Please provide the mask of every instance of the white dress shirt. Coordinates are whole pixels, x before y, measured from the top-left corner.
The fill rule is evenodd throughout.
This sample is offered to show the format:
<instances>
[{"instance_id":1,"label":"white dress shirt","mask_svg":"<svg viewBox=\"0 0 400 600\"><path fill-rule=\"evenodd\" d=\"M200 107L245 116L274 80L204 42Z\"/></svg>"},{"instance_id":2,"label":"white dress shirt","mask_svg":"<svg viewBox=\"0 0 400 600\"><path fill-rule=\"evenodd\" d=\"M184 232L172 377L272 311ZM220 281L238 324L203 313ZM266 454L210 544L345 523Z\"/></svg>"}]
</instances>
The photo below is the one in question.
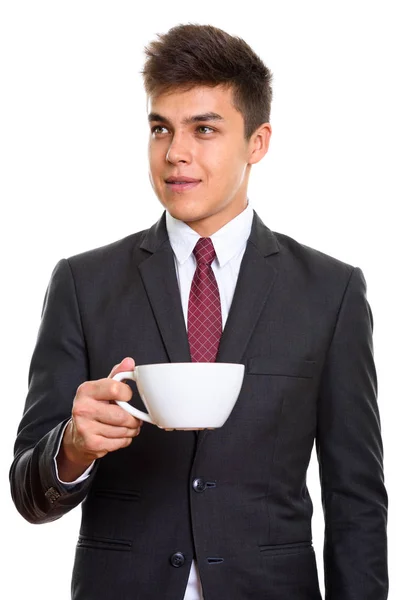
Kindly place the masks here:
<instances>
[{"instance_id":1,"label":"white dress shirt","mask_svg":"<svg viewBox=\"0 0 400 600\"><path fill-rule=\"evenodd\" d=\"M215 275L219 290L221 303L222 328L224 328L233 298L241 263L251 229L254 212L248 201L247 207L238 215L210 237L213 243L216 254L216 258L211 265ZM193 253L194 247L201 236L185 223L176 219L166 212L166 226L175 261L176 272L186 327L190 291L191 285L196 268L196 260ZM203 600L202 590L196 562L192 562L184 600ZM93 463L75 482L61 482L67 487L75 485L88 477L93 466ZM54 458L56 471L58 478L57 464Z\"/></svg>"}]
</instances>

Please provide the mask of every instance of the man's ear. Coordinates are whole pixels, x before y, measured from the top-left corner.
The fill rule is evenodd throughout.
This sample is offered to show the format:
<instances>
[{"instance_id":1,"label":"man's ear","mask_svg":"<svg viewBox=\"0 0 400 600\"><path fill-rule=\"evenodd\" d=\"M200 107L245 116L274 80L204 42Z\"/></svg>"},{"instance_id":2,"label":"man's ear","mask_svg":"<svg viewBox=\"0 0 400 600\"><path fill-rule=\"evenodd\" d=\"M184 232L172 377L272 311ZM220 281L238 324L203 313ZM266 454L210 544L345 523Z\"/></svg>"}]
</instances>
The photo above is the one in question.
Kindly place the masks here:
<instances>
[{"instance_id":1,"label":"man's ear","mask_svg":"<svg viewBox=\"0 0 400 600\"><path fill-rule=\"evenodd\" d=\"M270 123L263 123L252 135L249 142L249 149L248 164L256 164L264 157L267 152L269 147L270 139L272 133L272 129Z\"/></svg>"}]
</instances>

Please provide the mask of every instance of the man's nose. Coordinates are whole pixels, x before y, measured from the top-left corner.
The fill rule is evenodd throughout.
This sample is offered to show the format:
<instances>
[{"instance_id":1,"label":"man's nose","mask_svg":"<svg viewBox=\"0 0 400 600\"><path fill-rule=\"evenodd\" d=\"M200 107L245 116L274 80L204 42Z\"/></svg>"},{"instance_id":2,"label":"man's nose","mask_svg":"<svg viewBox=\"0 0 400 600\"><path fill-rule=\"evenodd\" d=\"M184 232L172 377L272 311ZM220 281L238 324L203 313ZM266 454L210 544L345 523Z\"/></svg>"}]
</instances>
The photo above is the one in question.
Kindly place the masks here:
<instances>
[{"instance_id":1,"label":"man's nose","mask_svg":"<svg viewBox=\"0 0 400 600\"><path fill-rule=\"evenodd\" d=\"M166 157L167 162L174 164L181 162L190 163L192 154L189 145L189 141L185 137L181 135L182 136L174 136L169 147L167 152Z\"/></svg>"}]
</instances>

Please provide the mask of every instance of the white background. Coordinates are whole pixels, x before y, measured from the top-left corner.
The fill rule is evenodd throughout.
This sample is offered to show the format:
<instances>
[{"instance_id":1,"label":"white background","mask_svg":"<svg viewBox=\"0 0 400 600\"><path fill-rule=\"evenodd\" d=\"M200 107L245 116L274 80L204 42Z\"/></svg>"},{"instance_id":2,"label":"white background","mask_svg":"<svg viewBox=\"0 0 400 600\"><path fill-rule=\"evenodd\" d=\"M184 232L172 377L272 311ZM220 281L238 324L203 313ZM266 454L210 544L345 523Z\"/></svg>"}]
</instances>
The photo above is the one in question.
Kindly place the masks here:
<instances>
[{"instance_id":1,"label":"white background","mask_svg":"<svg viewBox=\"0 0 400 600\"><path fill-rule=\"evenodd\" d=\"M398 539L399 535L398 430L398 376L399 302L396 204L399 200L400 95L398 82L400 49L395 1L254 1L234 7L204 0L196 7L187 2L148 3L136 9L132 1L3 1L0 10L1 100L0 112L1 190L1 342L2 386L1 469L1 533L6 560L0 584L1 597L68 600L72 564L80 517L79 507L52 524L34 526L26 523L13 507L9 494L8 473L16 431L25 401L29 364L39 325L44 293L57 260L111 242L153 224L163 211L148 181L146 107L140 72L144 59L143 46L177 23L209 23L244 38L274 72L274 97L271 119L273 134L269 153L252 171L249 195L252 205L270 229L286 233L301 242L362 268L368 284L368 297L375 317L374 342L379 381L379 399L385 454L386 482L390 497L389 550L392 600L400 597ZM307 483L314 502L313 532L321 583L323 589L322 553L323 523L316 458L313 454Z\"/></svg>"}]
</instances>

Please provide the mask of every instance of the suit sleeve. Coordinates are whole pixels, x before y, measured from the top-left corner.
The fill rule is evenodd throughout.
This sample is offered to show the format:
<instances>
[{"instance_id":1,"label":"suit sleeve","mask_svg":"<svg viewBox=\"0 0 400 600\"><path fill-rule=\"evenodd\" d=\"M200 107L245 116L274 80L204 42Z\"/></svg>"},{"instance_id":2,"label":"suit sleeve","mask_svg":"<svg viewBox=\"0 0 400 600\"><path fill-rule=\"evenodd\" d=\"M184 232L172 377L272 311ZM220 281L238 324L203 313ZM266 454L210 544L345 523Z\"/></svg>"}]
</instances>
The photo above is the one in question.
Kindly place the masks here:
<instances>
[{"instance_id":1,"label":"suit sleeve","mask_svg":"<svg viewBox=\"0 0 400 600\"><path fill-rule=\"evenodd\" d=\"M39 330L30 365L28 379L28 391L23 416L19 426L14 449L14 458L10 471L10 481L12 498L18 510L25 519L33 523L42 523L55 520L80 503L86 495L93 479L96 463L89 478L70 489L60 482L55 471L54 458L66 423L70 419L73 401L78 386L89 378L88 359L73 276L68 260L62 258L54 268L46 291Z\"/></svg>"},{"instance_id":2,"label":"suit sleeve","mask_svg":"<svg viewBox=\"0 0 400 600\"><path fill-rule=\"evenodd\" d=\"M324 561L326 600L386 600L388 592L387 557L387 508L388 504L383 471L383 451L379 411L377 403L377 382L373 354L372 332L373 324L371 310L366 298L366 284L362 271L356 267L351 274L342 301L323 372L319 398L316 448L319 465L323 508L325 520Z\"/></svg>"}]
</instances>

